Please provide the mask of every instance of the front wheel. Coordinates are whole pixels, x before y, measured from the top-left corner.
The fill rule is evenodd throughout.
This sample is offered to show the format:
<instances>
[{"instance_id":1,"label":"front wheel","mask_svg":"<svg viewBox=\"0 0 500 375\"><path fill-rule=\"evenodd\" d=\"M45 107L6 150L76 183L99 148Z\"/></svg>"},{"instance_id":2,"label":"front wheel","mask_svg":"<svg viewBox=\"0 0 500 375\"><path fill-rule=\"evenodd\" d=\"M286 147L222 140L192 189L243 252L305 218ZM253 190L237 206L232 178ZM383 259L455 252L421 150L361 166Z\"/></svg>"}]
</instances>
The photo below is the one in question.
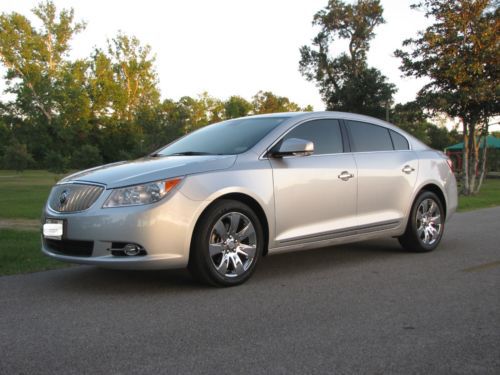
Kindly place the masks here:
<instances>
[{"instance_id":1,"label":"front wheel","mask_svg":"<svg viewBox=\"0 0 500 375\"><path fill-rule=\"evenodd\" d=\"M418 195L412 207L406 230L404 234L398 238L401 245L408 250L418 252L426 252L434 250L438 245L442 237L444 230L444 222L445 220L443 206L440 199L433 192L425 191Z\"/></svg>"},{"instance_id":2,"label":"front wheel","mask_svg":"<svg viewBox=\"0 0 500 375\"><path fill-rule=\"evenodd\" d=\"M195 278L205 283L220 286L231 286L243 283L251 276L261 256L264 245L264 238L262 226L257 216L250 207L238 201L228 200L221 200L212 205L205 211L195 229L188 268Z\"/></svg>"}]
</instances>

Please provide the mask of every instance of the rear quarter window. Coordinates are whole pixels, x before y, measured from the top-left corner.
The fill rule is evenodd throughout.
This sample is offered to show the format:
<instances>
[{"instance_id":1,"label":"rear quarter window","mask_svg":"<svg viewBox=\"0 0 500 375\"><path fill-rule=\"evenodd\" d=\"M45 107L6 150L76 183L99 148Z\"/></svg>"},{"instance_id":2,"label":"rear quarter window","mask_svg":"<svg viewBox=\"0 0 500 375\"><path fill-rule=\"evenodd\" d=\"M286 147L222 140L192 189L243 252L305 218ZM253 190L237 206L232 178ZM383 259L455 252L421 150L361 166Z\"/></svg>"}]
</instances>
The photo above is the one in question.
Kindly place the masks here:
<instances>
[{"instance_id":1,"label":"rear quarter window","mask_svg":"<svg viewBox=\"0 0 500 375\"><path fill-rule=\"evenodd\" d=\"M409 144L406 138L400 134L392 130L390 130L390 136L391 136L395 151L396 150L409 150Z\"/></svg>"}]
</instances>

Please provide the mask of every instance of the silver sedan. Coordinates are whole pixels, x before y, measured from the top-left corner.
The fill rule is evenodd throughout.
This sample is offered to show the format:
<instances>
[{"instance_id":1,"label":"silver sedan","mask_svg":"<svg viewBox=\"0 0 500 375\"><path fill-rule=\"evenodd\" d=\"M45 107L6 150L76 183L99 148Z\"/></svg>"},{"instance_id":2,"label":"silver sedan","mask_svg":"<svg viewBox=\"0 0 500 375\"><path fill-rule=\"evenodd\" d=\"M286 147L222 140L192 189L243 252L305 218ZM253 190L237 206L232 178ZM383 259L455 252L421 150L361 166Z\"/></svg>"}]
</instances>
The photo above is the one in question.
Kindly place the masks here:
<instances>
[{"instance_id":1,"label":"silver sedan","mask_svg":"<svg viewBox=\"0 0 500 375\"><path fill-rule=\"evenodd\" d=\"M233 119L205 127L181 138L148 156L131 162L119 162L75 173L61 180L53 187L44 210L42 221L43 228L42 251L49 256L62 261L125 269L160 269L188 267L196 278L210 284L228 286L242 283L249 278L263 255L326 246L384 236L397 237L403 247L411 251L424 252L435 249L442 238L446 222L457 209L457 190L455 178L445 155L428 147L396 126L367 116L336 112L282 113Z\"/></svg>"}]
</instances>

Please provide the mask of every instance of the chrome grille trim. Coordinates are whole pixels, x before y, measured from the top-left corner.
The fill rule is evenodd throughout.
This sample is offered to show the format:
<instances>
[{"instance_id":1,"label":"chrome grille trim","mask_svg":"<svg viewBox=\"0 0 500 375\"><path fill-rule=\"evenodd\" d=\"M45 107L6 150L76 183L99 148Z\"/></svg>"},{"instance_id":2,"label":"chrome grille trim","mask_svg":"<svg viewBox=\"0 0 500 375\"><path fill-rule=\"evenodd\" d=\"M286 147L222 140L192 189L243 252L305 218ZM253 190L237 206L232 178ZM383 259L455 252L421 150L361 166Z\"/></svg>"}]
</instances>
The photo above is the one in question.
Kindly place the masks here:
<instances>
[{"instance_id":1,"label":"chrome grille trim","mask_svg":"<svg viewBox=\"0 0 500 375\"><path fill-rule=\"evenodd\" d=\"M49 207L56 212L74 212L83 211L89 208L99 197L102 193L104 189L102 186L76 183L68 183L54 186L50 194L49 201ZM63 194L65 191L67 192L65 201L61 199Z\"/></svg>"}]
</instances>

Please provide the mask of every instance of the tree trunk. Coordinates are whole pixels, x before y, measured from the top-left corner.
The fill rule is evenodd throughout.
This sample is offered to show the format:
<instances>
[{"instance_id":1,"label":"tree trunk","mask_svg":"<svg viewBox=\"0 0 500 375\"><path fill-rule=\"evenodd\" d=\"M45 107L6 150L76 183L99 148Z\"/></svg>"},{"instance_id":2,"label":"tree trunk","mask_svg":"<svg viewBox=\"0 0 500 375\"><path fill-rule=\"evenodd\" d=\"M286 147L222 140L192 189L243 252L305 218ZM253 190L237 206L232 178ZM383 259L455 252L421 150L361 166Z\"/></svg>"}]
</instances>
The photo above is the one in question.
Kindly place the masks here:
<instances>
[{"instance_id":1,"label":"tree trunk","mask_svg":"<svg viewBox=\"0 0 500 375\"><path fill-rule=\"evenodd\" d=\"M469 182L469 195L474 194L476 184L477 162L478 148L477 143L477 139L475 135L475 123L471 121L469 124L469 130L468 134L469 140Z\"/></svg>"},{"instance_id":2,"label":"tree trunk","mask_svg":"<svg viewBox=\"0 0 500 375\"><path fill-rule=\"evenodd\" d=\"M463 176L462 180L463 184L462 190L462 194L467 195L472 195L478 193L484 178L486 163L486 147L481 150L480 145L484 138L485 147L486 145L486 138L488 129L487 125L482 131L480 136L476 138L476 129L479 121L473 118L466 121L463 119L463 129L464 133L463 138L464 142L463 157Z\"/></svg>"},{"instance_id":3,"label":"tree trunk","mask_svg":"<svg viewBox=\"0 0 500 375\"><path fill-rule=\"evenodd\" d=\"M465 195L470 195L469 182L469 147L468 126L465 120L462 118L463 130L463 147L462 154L463 152L462 159L462 185L461 193Z\"/></svg>"},{"instance_id":4,"label":"tree trunk","mask_svg":"<svg viewBox=\"0 0 500 375\"><path fill-rule=\"evenodd\" d=\"M482 143L483 144L483 148L481 153L480 164L480 169L479 180L476 189L477 190L473 193L478 193L482 185L484 178L486 174L487 145L488 127L488 120L486 120L485 126L482 133L482 139L480 139L480 144Z\"/></svg>"}]
</instances>

